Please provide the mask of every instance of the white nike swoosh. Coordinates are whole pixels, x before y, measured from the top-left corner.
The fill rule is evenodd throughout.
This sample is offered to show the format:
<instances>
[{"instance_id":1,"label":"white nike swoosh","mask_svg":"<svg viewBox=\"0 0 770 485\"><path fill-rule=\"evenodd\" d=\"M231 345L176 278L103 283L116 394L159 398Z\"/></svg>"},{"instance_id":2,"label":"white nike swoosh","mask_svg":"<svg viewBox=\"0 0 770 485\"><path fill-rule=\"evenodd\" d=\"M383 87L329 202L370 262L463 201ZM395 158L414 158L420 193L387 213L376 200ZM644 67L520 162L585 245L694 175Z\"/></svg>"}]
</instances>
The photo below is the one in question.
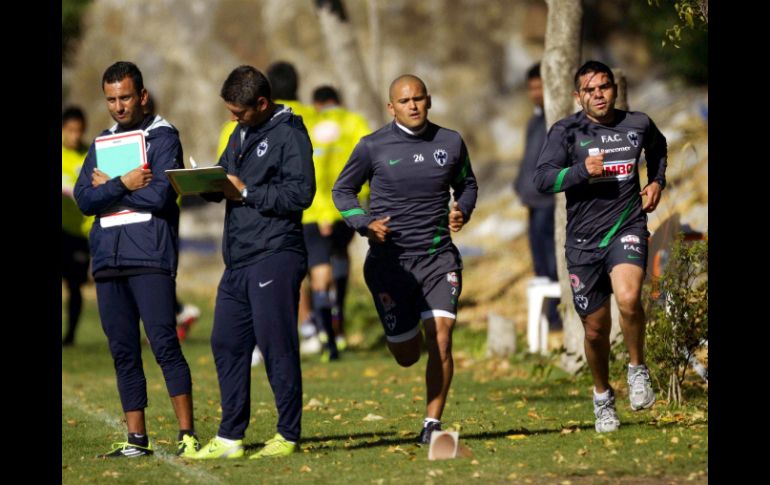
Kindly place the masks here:
<instances>
[{"instance_id":1,"label":"white nike swoosh","mask_svg":"<svg viewBox=\"0 0 770 485\"><path fill-rule=\"evenodd\" d=\"M260 288L264 287L268 285L273 282L273 280L269 280L269 281L262 283L264 282L259 282L259 284Z\"/></svg>"}]
</instances>

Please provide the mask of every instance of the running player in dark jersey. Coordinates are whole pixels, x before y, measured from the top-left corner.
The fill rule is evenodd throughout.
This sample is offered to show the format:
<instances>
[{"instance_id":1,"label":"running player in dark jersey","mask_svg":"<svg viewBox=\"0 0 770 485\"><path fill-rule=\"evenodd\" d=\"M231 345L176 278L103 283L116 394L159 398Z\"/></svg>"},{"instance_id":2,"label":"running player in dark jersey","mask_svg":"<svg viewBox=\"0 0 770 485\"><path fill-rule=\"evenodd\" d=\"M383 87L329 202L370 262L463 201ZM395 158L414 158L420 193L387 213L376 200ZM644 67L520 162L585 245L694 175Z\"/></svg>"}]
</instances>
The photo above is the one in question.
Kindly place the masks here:
<instances>
[{"instance_id":1,"label":"running player in dark jersey","mask_svg":"<svg viewBox=\"0 0 770 485\"><path fill-rule=\"evenodd\" d=\"M453 373L451 341L461 287L462 261L448 231L458 231L467 223L475 206L477 186L466 147L459 133L430 123L426 117L432 102L423 81L412 75L402 75L390 84L388 110L395 120L360 140L332 189L334 203L348 224L360 234L369 238L370 246L364 268L364 275L385 331L389 348L399 365L410 366L419 360L423 339L419 323L423 321L428 357L426 373L427 401L426 417L417 442L428 444L433 431L441 429L441 418ZM365 181L370 181L371 193L370 213L360 207L357 195ZM454 190L454 202L450 205L450 188Z\"/></svg>"},{"instance_id":2,"label":"running player in dark jersey","mask_svg":"<svg viewBox=\"0 0 770 485\"><path fill-rule=\"evenodd\" d=\"M620 324L630 359L628 372L629 396L632 410L649 409L655 401L648 370L644 363L644 339L645 317L641 302L641 291L647 260L647 214L656 208L665 184L667 149L665 138L646 114L615 109L617 89L611 69L598 61L588 61L576 72L574 96L584 110L555 123L549 132L546 143L539 157L534 182L541 192L566 192L567 214L566 256L576 310L584 325L586 357L594 380L594 406L596 432L616 431L620 424L615 408L614 392L609 383L609 360L611 319L609 295L615 293L620 313ZM647 160L648 184L641 188L637 169L643 149Z\"/></svg>"}]
</instances>

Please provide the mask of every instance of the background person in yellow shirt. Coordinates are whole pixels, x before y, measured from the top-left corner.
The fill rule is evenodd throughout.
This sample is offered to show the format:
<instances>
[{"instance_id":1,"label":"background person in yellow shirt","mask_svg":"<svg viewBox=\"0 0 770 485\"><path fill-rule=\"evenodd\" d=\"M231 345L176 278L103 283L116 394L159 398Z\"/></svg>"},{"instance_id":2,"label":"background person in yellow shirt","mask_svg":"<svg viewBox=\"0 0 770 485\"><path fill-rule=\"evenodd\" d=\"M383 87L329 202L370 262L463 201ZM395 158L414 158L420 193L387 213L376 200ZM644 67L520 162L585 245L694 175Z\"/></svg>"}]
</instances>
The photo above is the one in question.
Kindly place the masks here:
<instances>
[{"instance_id":1,"label":"background person in yellow shirt","mask_svg":"<svg viewBox=\"0 0 770 485\"><path fill-rule=\"evenodd\" d=\"M345 224L341 215L334 205L331 196L331 190L336 180L361 137L368 135L372 131L363 116L342 107L339 93L333 87L326 85L315 89L313 93L313 105L318 113L311 134L314 150L314 160L316 171L317 194L312 206L304 213L303 222L315 222L321 235L328 240L330 248L330 259L326 275L332 288L332 322L337 347L342 351L347 345L344 330L344 307L349 271L348 247L354 235L354 230ZM369 187L367 183L358 195L362 202L368 198Z\"/></svg>"},{"instance_id":2,"label":"background person in yellow shirt","mask_svg":"<svg viewBox=\"0 0 770 485\"><path fill-rule=\"evenodd\" d=\"M90 259L88 241L88 235L94 218L83 215L73 197L73 189L87 152L88 148L82 140L86 126L86 120L83 112L79 107L71 106L62 111L62 171L61 204L62 208L61 261L62 277L66 284L68 292L67 313L67 331L61 342L63 346L74 345L75 334L82 307L82 296L81 287L87 280Z\"/></svg>"}]
</instances>

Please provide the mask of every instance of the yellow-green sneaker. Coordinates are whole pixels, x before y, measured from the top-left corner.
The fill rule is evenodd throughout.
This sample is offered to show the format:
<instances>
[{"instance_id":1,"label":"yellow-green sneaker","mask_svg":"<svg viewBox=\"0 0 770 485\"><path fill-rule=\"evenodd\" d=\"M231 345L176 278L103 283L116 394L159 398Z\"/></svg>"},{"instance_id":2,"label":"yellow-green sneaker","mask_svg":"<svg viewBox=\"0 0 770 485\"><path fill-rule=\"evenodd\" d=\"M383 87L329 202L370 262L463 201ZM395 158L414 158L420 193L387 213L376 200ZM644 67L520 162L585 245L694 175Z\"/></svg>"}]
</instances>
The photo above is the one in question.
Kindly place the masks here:
<instances>
[{"instance_id":1,"label":"yellow-green sneaker","mask_svg":"<svg viewBox=\"0 0 770 485\"><path fill-rule=\"evenodd\" d=\"M200 451L201 447L200 443L195 435L184 434L181 441L177 441L177 446L178 444L176 455L186 458L193 458L196 453Z\"/></svg>"},{"instance_id":2,"label":"yellow-green sneaker","mask_svg":"<svg viewBox=\"0 0 770 485\"><path fill-rule=\"evenodd\" d=\"M194 459L207 459L230 458L240 458L244 456L243 440L237 440L232 444L227 444L218 437L214 437L196 453L187 457Z\"/></svg>"},{"instance_id":3,"label":"yellow-green sneaker","mask_svg":"<svg viewBox=\"0 0 770 485\"><path fill-rule=\"evenodd\" d=\"M297 449L297 444L287 441L280 433L276 433L276 435L271 439L265 442L265 446L258 452L250 456L249 459L257 459L269 457L278 457L287 456L293 453Z\"/></svg>"}]
</instances>

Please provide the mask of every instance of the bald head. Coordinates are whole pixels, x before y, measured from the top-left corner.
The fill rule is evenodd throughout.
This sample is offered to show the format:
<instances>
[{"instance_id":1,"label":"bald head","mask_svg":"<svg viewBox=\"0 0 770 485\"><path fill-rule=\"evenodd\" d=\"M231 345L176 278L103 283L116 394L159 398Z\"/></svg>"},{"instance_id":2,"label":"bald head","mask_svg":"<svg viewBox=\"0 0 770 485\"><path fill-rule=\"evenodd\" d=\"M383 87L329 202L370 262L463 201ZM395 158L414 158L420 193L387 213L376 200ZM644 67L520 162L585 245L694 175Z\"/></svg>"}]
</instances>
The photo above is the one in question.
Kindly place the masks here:
<instances>
[{"instance_id":1,"label":"bald head","mask_svg":"<svg viewBox=\"0 0 770 485\"><path fill-rule=\"evenodd\" d=\"M410 130L419 131L426 126L428 110L431 108L431 100L424 82L419 78L410 74L406 74L398 77L391 84L389 92L390 100L388 104L388 109L396 122Z\"/></svg>"},{"instance_id":2,"label":"bald head","mask_svg":"<svg viewBox=\"0 0 770 485\"><path fill-rule=\"evenodd\" d=\"M420 87L421 87L424 93L427 94L427 88L424 82L418 77L411 74L403 74L392 81L389 88L389 98L391 102L396 98L398 90L402 84L409 83L416 83Z\"/></svg>"}]
</instances>

